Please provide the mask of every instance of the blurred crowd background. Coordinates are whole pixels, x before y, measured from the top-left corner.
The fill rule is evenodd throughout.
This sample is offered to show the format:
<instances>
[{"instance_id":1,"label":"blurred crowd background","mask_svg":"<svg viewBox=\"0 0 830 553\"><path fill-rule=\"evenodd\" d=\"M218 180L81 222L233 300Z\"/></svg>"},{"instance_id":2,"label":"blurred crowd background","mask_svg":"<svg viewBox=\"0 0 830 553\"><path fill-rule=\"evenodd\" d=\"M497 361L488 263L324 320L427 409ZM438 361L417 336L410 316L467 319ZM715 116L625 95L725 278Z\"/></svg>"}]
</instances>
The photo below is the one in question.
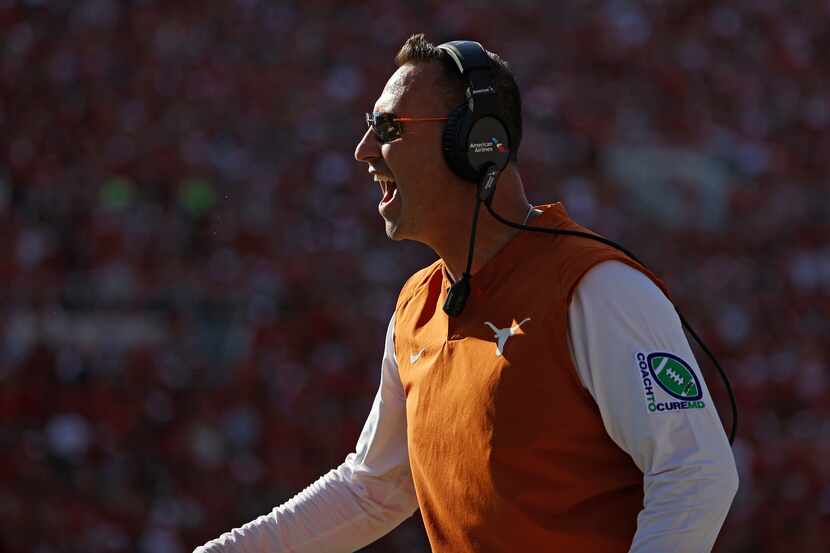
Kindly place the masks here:
<instances>
[{"instance_id":1,"label":"blurred crowd background","mask_svg":"<svg viewBox=\"0 0 830 553\"><path fill-rule=\"evenodd\" d=\"M519 166L535 203L563 201L573 218L630 247L668 283L676 302L730 374L741 410L736 446L741 488L715 550L722 552L816 552L830 549L830 186L830 2L814 0L594 0L555 2L516 0L225 1L0 0L0 508L0 551L183 553L289 499L352 452L378 384L384 332L399 288L411 272L435 259L433 253L418 244L388 242L376 207L381 193L352 155L373 104L394 67L393 56L409 34L423 31L434 42L458 38L477 39L511 63L523 92L525 123ZM365 552L427 552L418 514ZM710 361L696 352L727 429L732 423L725 389Z\"/></svg>"}]
</instances>

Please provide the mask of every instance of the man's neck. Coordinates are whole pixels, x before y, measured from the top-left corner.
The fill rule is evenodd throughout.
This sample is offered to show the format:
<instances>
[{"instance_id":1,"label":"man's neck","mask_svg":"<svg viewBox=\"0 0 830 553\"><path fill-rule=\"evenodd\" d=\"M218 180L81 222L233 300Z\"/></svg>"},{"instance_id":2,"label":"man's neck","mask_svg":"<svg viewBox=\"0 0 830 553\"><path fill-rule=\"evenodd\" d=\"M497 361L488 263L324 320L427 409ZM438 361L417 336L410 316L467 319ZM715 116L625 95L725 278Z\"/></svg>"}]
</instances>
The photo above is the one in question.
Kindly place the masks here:
<instances>
[{"instance_id":1,"label":"man's neck","mask_svg":"<svg viewBox=\"0 0 830 553\"><path fill-rule=\"evenodd\" d=\"M461 278L467 264L474 203L473 189L468 188L468 193L448 199L454 205L459 206L445 224L432 227L439 232L423 242L430 246L443 260L450 279L454 282ZM514 238L519 231L497 221L483 204L480 208L477 224L474 248L474 255L469 274L474 275ZM496 191L492 199L492 206L494 211L508 220L521 223L533 217L533 210L526 197L521 177L517 169L512 163L498 177Z\"/></svg>"},{"instance_id":2,"label":"man's neck","mask_svg":"<svg viewBox=\"0 0 830 553\"><path fill-rule=\"evenodd\" d=\"M469 273L473 276L504 248L520 231L514 228L504 225L491 216L483 205L479 215L475 240L473 262ZM452 282L456 282L462 275L467 263L469 243L469 231L466 231L463 240L458 237L454 240L450 241L442 248L434 248L445 264L448 276ZM524 206L514 206L508 213L494 207L499 214L509 220L519 223L525 222L535 214L541 214L540 210L534 210L529 203Z\"/></svg>"}]
</instances>

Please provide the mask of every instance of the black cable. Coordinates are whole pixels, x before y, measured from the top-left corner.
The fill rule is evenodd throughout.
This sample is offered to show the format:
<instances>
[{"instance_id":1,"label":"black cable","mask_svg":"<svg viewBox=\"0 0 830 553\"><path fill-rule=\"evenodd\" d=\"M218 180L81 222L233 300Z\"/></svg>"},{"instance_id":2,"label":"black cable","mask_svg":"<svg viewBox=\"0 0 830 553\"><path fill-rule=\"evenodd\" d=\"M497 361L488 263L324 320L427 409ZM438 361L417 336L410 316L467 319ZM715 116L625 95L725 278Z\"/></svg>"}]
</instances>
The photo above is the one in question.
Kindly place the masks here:
<instances>
[{"instance_id":1,"label":"black cable","mask_svg":"<svg viewBox=\"0 0 830 553\"><path fill-rule=\"evenodd\" d=\"M503 218L494 211L490 202L485 201L485 204L490 214L501 223L520 230L558 235L577 236L597 241L612 247L624 253L629 257L644 267L648 267L632 253L622 246L611 240L597 235L579 231L529 226L513 222ZM729 396L732 412L732 427L729 438L730 445L734 443L738 421L737 407L731 384L726 374L713 354L685 319L679 309L675 306L682 325L691 335L713 362L725 384Z\"/></svg>"},{"instance_id":2,"label":"black cable","mask_svg":"<svg viewBox=\"0 0 830 553\"><path fill-rule=\"evenodd\" d=\"M470 292L470 274L474 253L474 249L477 225L481 202L477 196L476 198L468 249L468 257L466 267L460 279L450 287L443 309L449 316L456 316L460 315L464 308Z\"/></svg>"},{"instance_id":3,"label":"black cable","mask_svg":"<svg viewBox=\"0 0 830 553\"><path fill-rule=\"evenodd\" d=\"M474 255L474 249L478 219L481 203L484 202L488 207L495 189L495 185L499 172L498 168L493 164L489 164L483 168L481 180L477 189L468 250L467 264L461 279L450 287L443 309L450 316L459 316L464 308L470 292L470 272Z\"/></svg>"},{"instance_id":4,"label":"black cable","mask_svg":"<svg viewBox=\"0 0 830 553\"><path fill-rule=\"evenodd\" d=\"M471 228L471 233L469 242L467 264L462 276L469 278L470 274L469 273L472 265L474 254L474 250L478 217L479 215L481 202L476 199Z\"/></svg>"}]
</instances>

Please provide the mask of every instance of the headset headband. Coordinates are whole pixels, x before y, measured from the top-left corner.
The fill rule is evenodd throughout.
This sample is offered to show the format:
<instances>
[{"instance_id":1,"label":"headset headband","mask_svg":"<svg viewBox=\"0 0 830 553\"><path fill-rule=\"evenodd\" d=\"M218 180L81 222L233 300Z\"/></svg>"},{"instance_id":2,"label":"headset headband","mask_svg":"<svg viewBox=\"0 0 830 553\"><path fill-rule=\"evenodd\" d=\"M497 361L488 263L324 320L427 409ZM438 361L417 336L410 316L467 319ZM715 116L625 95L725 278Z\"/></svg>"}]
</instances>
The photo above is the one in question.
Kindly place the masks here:
<instances>
[{"instance_id":1,"label":"headset headband","mask_svg":"<svg viewBox=\"0 0 830 553\"><path fill-rule=\"evenodd\" d=\"M461 74L470 84L467 93L470 104L470 111L476 114L495 113L499 109L496 100L496 92L493 82L492 62L486 51L480 43L473 41L452 41L441 44L437 48L446 52L455 64Z\"/></svg>"}]
</instances>

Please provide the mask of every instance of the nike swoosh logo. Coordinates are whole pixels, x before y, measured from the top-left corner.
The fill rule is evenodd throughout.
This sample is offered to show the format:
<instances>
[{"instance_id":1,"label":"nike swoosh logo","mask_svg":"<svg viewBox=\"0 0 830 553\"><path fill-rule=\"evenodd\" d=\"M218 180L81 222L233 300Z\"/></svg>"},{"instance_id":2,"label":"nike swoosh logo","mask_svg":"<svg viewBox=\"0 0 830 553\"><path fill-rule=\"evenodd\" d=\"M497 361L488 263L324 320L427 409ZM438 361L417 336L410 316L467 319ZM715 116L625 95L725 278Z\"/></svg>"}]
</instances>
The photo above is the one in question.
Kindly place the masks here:
<instances>
[{"instance_id":1,"label":"nike swoosh logo","mask_svg":"<svg viewBox=\"0 0 830 553\"><path fill-rule=\"evenodd\" d=\"M425 348L422 348L418 353L414 354L410 354L410 364L414 364L418 361L425 350Z\"/></svg>"}]
</instances>

